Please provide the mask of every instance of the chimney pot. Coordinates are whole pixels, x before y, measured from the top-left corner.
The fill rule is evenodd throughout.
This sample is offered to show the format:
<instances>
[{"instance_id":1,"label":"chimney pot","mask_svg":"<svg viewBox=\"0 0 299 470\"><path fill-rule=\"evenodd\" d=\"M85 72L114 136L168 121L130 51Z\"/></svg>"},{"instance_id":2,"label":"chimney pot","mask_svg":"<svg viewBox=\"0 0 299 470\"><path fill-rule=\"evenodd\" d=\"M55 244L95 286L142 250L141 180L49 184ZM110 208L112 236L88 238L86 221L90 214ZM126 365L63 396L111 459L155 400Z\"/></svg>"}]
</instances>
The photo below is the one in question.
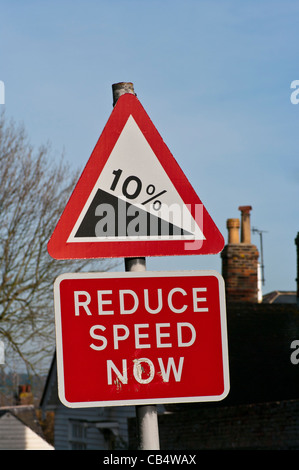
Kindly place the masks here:
<instances>
[{"instance_id":1,"label":"chimney pot","mask_svg":"<svg viewBox=\"0 0 299 470\"><path fill-rule=\"evenodd\" d=\"M244 243L251 244L251 237L250 216L250 212L253 208L250 206L239 206L239 210L241 211L241 243Z\"/></svg>"},{"instance_id":2,"label":"chimney pot","mask_svg":"<svg viewBox=\"0 0 299 470\"><path fill-rule=\"evenodd\" d=\"M227 219L228 239L228 243L231 244L236 244L240 242L239 233L240 223L239 219L235 218L230 218L232 219Z\"/></svg>"}]
</instances>

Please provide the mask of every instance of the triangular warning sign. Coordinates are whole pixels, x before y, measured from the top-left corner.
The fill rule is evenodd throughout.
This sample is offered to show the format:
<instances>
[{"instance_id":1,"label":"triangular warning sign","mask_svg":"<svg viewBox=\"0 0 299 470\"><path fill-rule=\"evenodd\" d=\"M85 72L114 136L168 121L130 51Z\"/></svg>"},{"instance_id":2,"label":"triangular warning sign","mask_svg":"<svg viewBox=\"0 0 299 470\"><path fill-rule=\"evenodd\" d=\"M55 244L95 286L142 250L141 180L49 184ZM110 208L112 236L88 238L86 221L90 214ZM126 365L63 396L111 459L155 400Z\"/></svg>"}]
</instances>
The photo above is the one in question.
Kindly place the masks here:
<instances>
[{"instance_id":1,"label":"triangular warning sign","mask_svg":"<svg viewBox=\"0 0 299 470\"><path fill-rule=\"evenodd\" d=\"M49 254L55 259L134 257L171 255L216 254L223 249L224 239L169 150L136 96L131 94L125 94L119 98L77 184L59 221L48 244Z\"/></svg>"}]
</instances>

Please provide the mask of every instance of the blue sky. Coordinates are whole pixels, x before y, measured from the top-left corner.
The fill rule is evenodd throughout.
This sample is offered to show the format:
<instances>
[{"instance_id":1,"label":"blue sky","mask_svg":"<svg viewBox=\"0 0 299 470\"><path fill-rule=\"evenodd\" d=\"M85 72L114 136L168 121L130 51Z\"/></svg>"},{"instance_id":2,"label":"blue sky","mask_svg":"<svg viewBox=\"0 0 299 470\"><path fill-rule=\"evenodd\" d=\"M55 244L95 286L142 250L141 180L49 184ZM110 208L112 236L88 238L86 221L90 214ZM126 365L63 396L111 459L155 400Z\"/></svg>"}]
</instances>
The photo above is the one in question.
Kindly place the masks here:
<instances>
[{"instance_id":1,"label":"blue sky","mask_svg":"<svg viewBox=\"0 0 299 470\"><path fill-rule=\"evenodd\" d=\"M77 168L83 169L112 111L112 84L121 81L132 81L139 99L227 241L226 219L239 216L238 206L252 205L251 225L263 231L265 278L264 294L273 290L296 290L296 252L294 240L299 230L299 106L291 103L291 82L298 79L299 3L292 1L279 1L162 0L34 1L2 0L0 7L0 78L5 84L5 111L7 116L24 125L34 147L50 141L54 153L62 154ZM221 272L221 255L147 258L147 270L214 269ZM251 240L259 246L259 237L255 234Z\"/></svg>"}]
</instances>

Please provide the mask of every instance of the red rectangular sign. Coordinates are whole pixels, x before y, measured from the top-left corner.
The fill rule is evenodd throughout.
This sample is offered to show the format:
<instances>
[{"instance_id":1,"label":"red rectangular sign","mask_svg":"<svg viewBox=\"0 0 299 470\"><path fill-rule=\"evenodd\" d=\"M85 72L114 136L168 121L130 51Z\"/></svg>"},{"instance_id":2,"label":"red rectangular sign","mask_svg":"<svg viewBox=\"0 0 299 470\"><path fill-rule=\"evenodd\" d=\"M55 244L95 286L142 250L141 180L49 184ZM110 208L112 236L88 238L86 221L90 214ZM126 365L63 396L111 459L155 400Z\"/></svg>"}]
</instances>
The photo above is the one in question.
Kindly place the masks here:
<instances>
[{"instance_id":1,"label":"red rectangular sign","mask_svg":"<svg viewBox=\"0 0 299 470\"><path fill-rule=\"evenodd\" d=\"M229 380L224 283L222 277L214 271L146 272L118 273L79 273L63 274L56 279L54 289L57 345L58 384L60 401L68 407L85 407L211 401L222 400L229 392Z\"/></svg>"}]
</instances>

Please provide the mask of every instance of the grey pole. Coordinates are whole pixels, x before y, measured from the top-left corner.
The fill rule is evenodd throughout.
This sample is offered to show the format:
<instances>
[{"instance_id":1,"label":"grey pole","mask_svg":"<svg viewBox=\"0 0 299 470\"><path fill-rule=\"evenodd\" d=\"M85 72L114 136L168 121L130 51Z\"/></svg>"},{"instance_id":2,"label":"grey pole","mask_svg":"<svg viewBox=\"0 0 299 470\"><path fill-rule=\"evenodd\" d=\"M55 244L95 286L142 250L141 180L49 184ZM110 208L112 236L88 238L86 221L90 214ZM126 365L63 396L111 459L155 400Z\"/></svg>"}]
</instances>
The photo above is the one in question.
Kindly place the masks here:
<instances>
[{"instance_id":1,"label":"grey pole","mask_svg":"<svg viewBox=\"0 0 299 470\"><path fill-rule=\"evenodd\" d=\"M158 425L157 406L155 405L138 405L136 408L136 413L139 448L141 450L160 450ZM133 83L129 82L121 82L112 85L113 97L113 107L116 103L118 98L123 94L130 93L135 95ZM146 262L145 258L125 258L125 271L129 272L144 271L146 270Z\"/></svg>"}]
</instances>

